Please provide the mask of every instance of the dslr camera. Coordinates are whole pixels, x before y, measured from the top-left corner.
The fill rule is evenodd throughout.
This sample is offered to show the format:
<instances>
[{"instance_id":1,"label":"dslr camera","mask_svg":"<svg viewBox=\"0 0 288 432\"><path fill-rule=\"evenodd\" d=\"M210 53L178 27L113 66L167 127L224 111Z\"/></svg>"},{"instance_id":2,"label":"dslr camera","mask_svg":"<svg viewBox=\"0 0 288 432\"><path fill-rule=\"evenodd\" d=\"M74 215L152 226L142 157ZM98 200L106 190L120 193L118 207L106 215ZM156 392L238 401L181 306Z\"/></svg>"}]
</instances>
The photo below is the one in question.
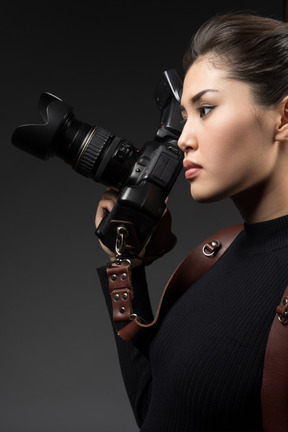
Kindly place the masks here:
<instances>
[{"instance_id":1,"label":"dslr camera","mask_svg":"<svg viewBox=\"0 0 288 432\"><path fill-rule=\"evenodd\" d=\"M171 190L182 168L183 154L176 144L182 129L182 117L180 112L179 105L182 90L182 82L174 68L163 72L154 94L156 103L160 111L160 124L153 140L146 143L140 149L126 139L121 138L99 126L92 126L76 119L72 108L56 96L49 93L42 93L39 102L39 112L44 124L26 124L15 129L12 136L12 143L17 147L35 156L45 160L53 156L57 156L72 166L75 171L104 185L116 188L119 192L118 198L111 212L106 215L96 230L96 234L102 242L112 250L121 248L121 255L128 259L138 255L151 235L166 208L165 201ZM118 246L119 233L124 236L127 247Z\"/></svg>"}]
</instances>

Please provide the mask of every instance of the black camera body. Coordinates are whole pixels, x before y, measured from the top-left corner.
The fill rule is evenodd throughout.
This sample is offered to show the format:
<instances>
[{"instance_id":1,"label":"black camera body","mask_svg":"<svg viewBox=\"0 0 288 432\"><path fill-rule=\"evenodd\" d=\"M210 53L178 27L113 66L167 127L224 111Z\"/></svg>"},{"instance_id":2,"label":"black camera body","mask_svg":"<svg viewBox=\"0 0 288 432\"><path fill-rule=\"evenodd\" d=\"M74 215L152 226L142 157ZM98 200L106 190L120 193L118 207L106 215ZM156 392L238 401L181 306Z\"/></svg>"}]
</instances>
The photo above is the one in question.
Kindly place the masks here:
<instances>
[{"instance_id":1,"label":"black camera body","mask_svg":"<svg viewBox=\"0 0 288 432\"><path fill-rule=\"evenodd\" d=\"M40 98L39 105L39 111L44 123L39 125L32 124L20 126L13 132L12 143L17 147L42 159L47 159L52 156L56 155L72 166L77 172L95 181L119 190L118 198L111 212L106 215L96 230L96 234L106 246L113 250L117 241L117 234L120 227L125 234L127 248L121 251L125 258L132 258L140 252L156 227L166 208L166 200L182 168L183 154L176 144L182 129L182 118L179 107L182 88L182 83L175 69L164 72L155 91L155 99L161 113L160 120L160 125L153 141L146 142L140 150L125 139L121 139L103 128L96 126L92 126L75 119L72 108L57 97L49 93L43 93Z\"/></svg>"}]
</instances>

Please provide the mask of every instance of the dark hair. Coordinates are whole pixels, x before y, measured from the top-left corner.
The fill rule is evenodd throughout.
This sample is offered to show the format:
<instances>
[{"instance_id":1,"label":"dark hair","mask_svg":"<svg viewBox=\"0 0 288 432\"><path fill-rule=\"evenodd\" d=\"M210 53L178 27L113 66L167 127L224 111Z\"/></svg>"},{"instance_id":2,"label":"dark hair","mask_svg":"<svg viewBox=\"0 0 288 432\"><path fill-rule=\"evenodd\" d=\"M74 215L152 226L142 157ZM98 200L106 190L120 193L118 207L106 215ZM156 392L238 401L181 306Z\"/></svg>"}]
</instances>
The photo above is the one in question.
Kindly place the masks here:
<instances>
[{"instance_id":1,"label":"dark hair","mask_svg":"<svg viewBox=\"0 0 288 432\"><path fill-rule=\"evenodd\" d=\"M278 20L245 13L243 14L228 14L216 16L210 19L202 25L192 39L190 46L183 58L183 64L185 75L193 62L210 53L215 67L218 59L227 64L229 78L241 80L249 84L256 103L263 105L270 106L278 102L288 94L288 24Z\"/></svg>"}]
</instances>

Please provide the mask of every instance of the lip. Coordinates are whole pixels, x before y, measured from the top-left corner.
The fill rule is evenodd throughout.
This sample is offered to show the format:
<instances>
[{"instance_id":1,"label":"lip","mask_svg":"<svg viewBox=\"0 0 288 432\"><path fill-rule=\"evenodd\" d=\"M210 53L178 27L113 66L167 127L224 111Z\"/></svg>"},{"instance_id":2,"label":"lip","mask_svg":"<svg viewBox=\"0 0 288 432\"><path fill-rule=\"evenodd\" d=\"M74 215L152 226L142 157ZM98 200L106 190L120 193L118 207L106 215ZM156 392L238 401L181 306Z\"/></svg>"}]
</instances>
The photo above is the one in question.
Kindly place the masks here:
<instances>
[{"instance_id":1,"label":"lip","mask_svg":"<svg viewBox=\"0 0 288 432\"><path fill-rule=\"evenodd\" d=\"M200 172L202 168L200 165L188 160L187 160L183 162L183 166L185 170L185 178L188 180L195 178Z\"/></svg>"}]
</instances>

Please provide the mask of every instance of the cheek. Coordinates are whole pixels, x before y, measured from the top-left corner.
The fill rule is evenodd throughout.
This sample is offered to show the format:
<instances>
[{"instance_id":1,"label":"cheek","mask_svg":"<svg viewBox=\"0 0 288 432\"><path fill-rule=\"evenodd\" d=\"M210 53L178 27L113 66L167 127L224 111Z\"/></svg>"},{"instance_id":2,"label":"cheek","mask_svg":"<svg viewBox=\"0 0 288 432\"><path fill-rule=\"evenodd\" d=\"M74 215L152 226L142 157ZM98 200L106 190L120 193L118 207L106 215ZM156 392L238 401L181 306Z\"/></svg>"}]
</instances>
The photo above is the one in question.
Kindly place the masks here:
<instances>
[{"instance_id":1,"label":"cheek","mask_svg":"<svg viewBox=\"0 0 288 432\"><path fill-rule=\"evenodd\" d=\"M206 150L214 160L214 162L220 164L224 167L230 163L236 164L240 164L245 161L249 162L258 155L263 142L263 133L253 117L245 115L236 117L234 116L223 116L222 119L215 119L215 126L209 134L210 151ZM224 117L226 121L222 121Z\"/></svg>"},{"instance_id":2,"label":"cheek","mask_svg":"<svg viewBox=\"0 0 288 432\"><path fill-rule=\"evenodd\" d=\"M253 122L248 120L237 124L227 124L224 134L220 127L214 134L215 153L210 157L209 166L209 179L212 177L216 187L221 187L225 195L230 196L242 190L249 188L259 182L269 178L273 169L275 157L274 150L275 146L271 145L272 140L267 135L268 131L259 127L258 123Z\"/></svg>"}]
</instances>

